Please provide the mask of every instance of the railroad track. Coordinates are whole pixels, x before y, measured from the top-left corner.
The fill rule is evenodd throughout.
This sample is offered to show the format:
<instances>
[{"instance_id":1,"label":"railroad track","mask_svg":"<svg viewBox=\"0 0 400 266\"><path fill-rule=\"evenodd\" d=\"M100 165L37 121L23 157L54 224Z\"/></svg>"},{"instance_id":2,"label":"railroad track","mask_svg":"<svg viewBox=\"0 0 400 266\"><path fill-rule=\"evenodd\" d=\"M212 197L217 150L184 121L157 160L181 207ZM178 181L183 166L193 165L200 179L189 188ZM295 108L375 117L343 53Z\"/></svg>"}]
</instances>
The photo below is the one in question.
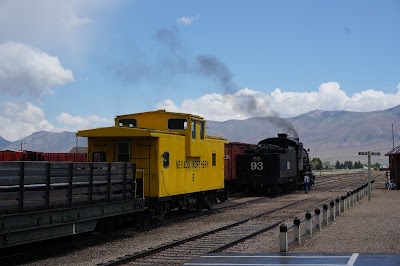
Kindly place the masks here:
<instances>
[{"instance_id":1,"label":"railroad track","mask_svg":"<svg viewBox=\"0 0 400 266\"><path fill-rule=\"evenodd\" d=\"M305 213L309 209L332 199L333 198L329 195L332 190L336 190L340 193L344 188L349 187L355 188L361 184L360 181L357 181L345 184L300 200L296 200L278 207L241 220L197 235L174 241L158 247L134 254L127 254L114 260L98 264L102 266L125 265L123 264L134 265L181 265L193 258L209 253L219 252L229 248L248 239L275 228L288 219L293 218L294 213L298 213L301 207ZM285 214L274 217L268 215L276 213L285 210ZM328 195L324 199L320 199L323 194Z\"/></svg>"},{"instance_id":2,"label":"railroad track","mask_svg":"<svg viewBox=\"0 0 400 266\"><path fill-rule=\"evenodd\" d=\"M219 215L226 211L233 209L238 212L242 209L249 209L258 204L273 203L277 202L281 199L285 200L285 195L277 197L257 197L250 200L243 200L236 198L239 202L232 204L228 201L223 204L217 204L213 210L205 212L190 213L183 215L178 215L172 219L166 221L167 225L158 223L153 226L130 228L107 235L102 235L96 234L84 237L63 239L59 241L55 240L48 242L51 244L31 245L27 248L23 248L21 252L17 252L10 261L18 261L22 258L22 263L38 260L45 260L50 257L70 254L82 251L89 247L98 246L100 247L106 243L119 241L128 238L136 238L139 231L151 231L160 227L168 228L168 224L172 224L190 220L202 216L214 216ZM216 239L228 239L227 235L236 236L236 240L229 241L225 244L220 242L218 247L209 247L210 251L197 251L200 252L212 252L227 248L232 245L236 245L237 241L241 242L245 239L256 235L265 230L267 231L276 226L287 216L281 217L277 220L265 222L265 217L272 216L276 216L280 209L285 208L285 212L289 213L288 209L290 205L281 203L281 207L274 209L267 207L271 210L264 214L263 222L256 223L255 218L243 223L251 223L253 228L251 232L242 227L238 227L238 232L247 232L247 235L240 236L232 232L220 232L217 238L217 233L207 232L214 243ZM305 201L296 200L296 204L293 205L293 209L310 209L311 199L314 197L313 205L317 204L323 194L329 194L327 191L342 190L352 183L348 180L354 180L354 177L341 178L327 180L318 185L316 190L307 196L309 203L307 208ZM173 245L185 240L177 240L161 246L161 248L168 248L173 251ZM197 256L194 248L186 257L186 259ZM195 241L196 237L181 243L184 245L188 242ZM177 258L176 254L171 253L170 258ZM125 258L129 258L132 254L126 254ZM113 265L111 261L104 265ZM346 184L338 186L337 182ZM143 261L135 265L142 265ZM300 206L303 201L304 207ZM91 263L94 264L100 262L98 261ZM115 262L122 264L126 262ZM178 251L182 248L178 246ZM153 251L155 255L158 251ZM149 236L153 233L148 232ZM200 245L196 242L195 246ZM167 255L169 251L165 251ZM144 256L142 251L141 255Z\"/></svg>"},{"instance_id":3,"label":"railroad track","mask_svg":"<svg viewBox=\"0 0 400 266\"><path fill-rule=\"evenodd\" d=\"M198 212L196 211L190 211L179 214L179 211L169 217L166 221L160 222L145 226L141 226L137 225L136 221L131 221L131 224L124 228L119 228L107 234L100 234L96 233L92 234L84 234L77 236L72 236L44 241L38 247L37 243L33 243L0 250L0 265L11 265L15 263L24 263L42 258L51 254L58 254L74 250L101 243L105 243L113 239L118 239L119 236L125 237L124 234L131 234L140 231L150 231L158 227L162 226L205 216L221 211L239 207L248 204L259 202L268 198L266 197L259 197L237 202L233 201L240 199L240 195L235 195L234 199L221 204L214 205L213 209L209 211Z\"/></svg>"}]
</instances>

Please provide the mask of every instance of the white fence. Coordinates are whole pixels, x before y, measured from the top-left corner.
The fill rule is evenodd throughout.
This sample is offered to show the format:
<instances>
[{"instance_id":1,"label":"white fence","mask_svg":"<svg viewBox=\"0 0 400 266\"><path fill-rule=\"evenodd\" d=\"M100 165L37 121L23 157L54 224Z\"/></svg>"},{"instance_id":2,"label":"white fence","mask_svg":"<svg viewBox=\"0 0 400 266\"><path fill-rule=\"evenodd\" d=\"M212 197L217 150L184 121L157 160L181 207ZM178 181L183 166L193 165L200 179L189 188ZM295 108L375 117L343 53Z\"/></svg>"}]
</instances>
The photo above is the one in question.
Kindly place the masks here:
<instances>
[{"instance_id":1,"label":"white fence","mask_svg":"<svg viewBox=\"0 0 400 266\"><path fill-rule=\"evenodd\" d=\"M350 191L322 206L322 214L320 208L316 208L313 215L309 211L305 215L305 219L301 220L295 216L292 226L288 226L284 223L280 225L280 252L288 252L288 245L295 244L301 245L303 237L312 237L314 228L317 231L321 231L322 226L327 226L330 222L334 222L337 217L354 206L356 202L357 202L363 198L368 194L368 183ZM292 235L288 234L289 230L292 230Z\"/></svg>"}]
</instances>

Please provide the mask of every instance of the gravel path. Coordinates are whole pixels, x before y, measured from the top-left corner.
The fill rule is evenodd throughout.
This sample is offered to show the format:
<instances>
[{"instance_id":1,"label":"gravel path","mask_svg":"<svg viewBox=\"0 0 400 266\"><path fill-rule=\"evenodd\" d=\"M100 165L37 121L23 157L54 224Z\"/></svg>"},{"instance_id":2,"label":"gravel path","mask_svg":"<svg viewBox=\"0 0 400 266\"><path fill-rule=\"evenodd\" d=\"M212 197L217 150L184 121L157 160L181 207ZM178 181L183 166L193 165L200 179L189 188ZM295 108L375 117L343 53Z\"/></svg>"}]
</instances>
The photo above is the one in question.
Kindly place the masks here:
<instances>
[{"instance_id":1,"label":"gravel path","mask_svg":"<svg viewBox=\"0 0 400 266\"><path fill-rule=\"evenodd\" d=\"M366 197L347 211L337 217L336 221L328 225L328 227L323 227L321 232L306 240L302 245L289 247L289 252L294 253L385 253L400 254L400 223L400 191L388 190L378 188L372 191L371 201Z\"/></svg>"},{"instance_id":2,"label":"gravel path","mask_svg":"<svg viewBox=\"0 0 400 266\"><path fill-rule=\"evenodd\" d=\"M323 226L321 232L313 232L313 238L302 238L302 245L291 244L288 253L319 253L324 254L347 253L375 253L400 254L400 191L388 190L384 189L384 181L383 176L378 175L376 184L374 184L371 196L371 201L368 201L368 195L345 212L338 216L335 222L330 222L327 226ZM254 253L279 253L279 228L227 250L227 252ZM293 221L287 221L288 225L293 223Z\"/></svg>"}]
</instances>

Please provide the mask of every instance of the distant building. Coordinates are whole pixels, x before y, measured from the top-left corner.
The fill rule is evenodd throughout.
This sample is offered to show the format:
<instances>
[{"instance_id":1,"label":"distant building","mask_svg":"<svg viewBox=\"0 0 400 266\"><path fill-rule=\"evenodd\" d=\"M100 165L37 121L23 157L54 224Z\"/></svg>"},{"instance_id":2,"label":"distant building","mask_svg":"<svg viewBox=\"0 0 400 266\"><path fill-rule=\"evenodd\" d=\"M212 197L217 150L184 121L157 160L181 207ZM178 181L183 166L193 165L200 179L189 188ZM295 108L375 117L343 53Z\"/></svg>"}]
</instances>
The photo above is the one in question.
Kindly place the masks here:
<instances>
[{"instance_id":1,"label":"distant building","mask_svg":"<svg viewBox=\"0 0 400 266\"><path fill-rule=\"evenodd\" d=\"M387 153L386 152L385 156L389 156L389 161L390 167L389 165L390 173L390 177L396 185L398 189L399 188L400 182L400 146L398 146L396 147Z\"/></svg>"}]
</instances>

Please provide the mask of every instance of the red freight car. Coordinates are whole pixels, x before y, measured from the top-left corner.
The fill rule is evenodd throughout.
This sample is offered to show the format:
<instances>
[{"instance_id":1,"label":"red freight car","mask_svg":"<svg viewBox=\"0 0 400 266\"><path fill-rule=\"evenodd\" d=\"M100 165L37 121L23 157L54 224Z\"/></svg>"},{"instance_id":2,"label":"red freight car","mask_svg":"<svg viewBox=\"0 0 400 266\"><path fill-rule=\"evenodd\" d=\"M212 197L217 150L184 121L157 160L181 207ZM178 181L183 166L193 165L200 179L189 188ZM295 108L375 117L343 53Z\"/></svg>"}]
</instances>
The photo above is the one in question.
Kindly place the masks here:
<instances>
[{"instance_id":1,"label":"red freight car","mask_svg":"<svg viewBox=\"0 0 400 266\"><path fill-rule=\"evenodd\" d=\"M87 153L54 153L40 152L24 150L16 151L6 150L4 151L0 151L0 161L40 161L63 162L87 162Z\"/></svg>"},{"instance_id":2,"label":"red freight car","mask_svg":"<svg viewBox=\"0 0 400 266\"><path fill-rule=\"evenodd\" d=\"M228 193L230 192L234 192L238 191L237 187L236 186L236 155L240 154L244 154L244 150L249 149L258 146L254 144L243 143L239 142L230 142L232 143L225 144L224 173L225 184L225 188Z\"/></svg>"}]
</instances>

